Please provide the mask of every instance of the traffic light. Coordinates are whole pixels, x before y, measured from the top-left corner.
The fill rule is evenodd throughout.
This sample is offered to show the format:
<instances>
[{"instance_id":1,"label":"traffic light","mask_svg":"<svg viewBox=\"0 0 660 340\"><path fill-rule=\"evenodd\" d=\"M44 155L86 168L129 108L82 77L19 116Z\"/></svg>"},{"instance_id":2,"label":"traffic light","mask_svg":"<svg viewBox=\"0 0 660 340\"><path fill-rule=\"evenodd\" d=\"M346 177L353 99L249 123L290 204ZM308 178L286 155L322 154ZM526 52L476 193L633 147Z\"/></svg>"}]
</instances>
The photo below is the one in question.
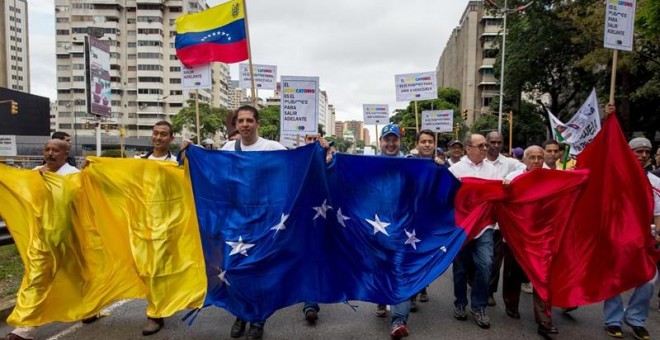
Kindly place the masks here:
<instances>
[{"instance_id":1,"label":"traffic light","mask_svg":"<svg viewBox=\"0 0 660 340\"><path fill-rule=\"evenodd\" d=\"M18 102L12 100L11 103L11 107L10 111L12 115L18 114Z\"/></svg>"},{"instance_id":2,"label":"traffic light","mask_svg":"<svg viewBox=\"0 0 660 340\"><path fill-rule=\"evenodd\" d=\"M468 110L466 109L462 111L461 115L462 119L467 121L468 114Z\"/></svg>"}]
</instances>

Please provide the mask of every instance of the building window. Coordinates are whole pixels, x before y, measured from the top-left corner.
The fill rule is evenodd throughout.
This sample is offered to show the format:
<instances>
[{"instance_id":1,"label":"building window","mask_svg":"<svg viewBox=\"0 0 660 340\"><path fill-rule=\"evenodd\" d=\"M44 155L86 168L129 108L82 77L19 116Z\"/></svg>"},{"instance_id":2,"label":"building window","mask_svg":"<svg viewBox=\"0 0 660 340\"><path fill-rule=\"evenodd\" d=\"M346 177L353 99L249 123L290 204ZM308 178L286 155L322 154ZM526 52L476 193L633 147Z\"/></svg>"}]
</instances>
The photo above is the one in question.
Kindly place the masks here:
<instances>
[{"instance_id":1,"label":"building window","mask_svg":"<svg viewBox=\"0 0 660 340\"><path fill-rule=\"evenodd\" d=\"M170 72L179 72L181 71L181 67L177 66L171 66L170 68Z\"/></svg>"},{"instance_id":2,"label":"building window","mask_svg":"<svg viewBox=\"0 0 660 340\"><path fill-rule=\"evenodd\" d=\"M135 42L128 42L128 47L131 48L135 48L137 45L137 43Z\"/></svg>"},{"instance_id":3,"label":"building window","mask_svg":"<svg viewBox=\"0 0 660 340\"><path fill-rule=\"evenodd\" d=\"M73 124L60 124L59 127L59 129L71 129L72 125Z\"/></svg>"},{"instance_id":4,"label":"building window","mask_svg":"<svg viewBox=\"0 0 660 340\"><path fill-rule=\"evenodd\" d=\"M494 73L494 69L492 68L484 68L482 71L484 75L493 75Z\"/></svg>"},{"instance_id":5,"label":"building window","mask_svg":"<svg viewBox=\"0 0 660 340\"><path fill-rule=\"evenodd\" d=\"M69 18L63 17L59 17L57 18L56 19L56 23L67 23L69 22Z\"/></svg>"},{"instance_id":6,"label":"building window","mask_svg":"<svg viewBox=\"0 0 660 340\"><path fill-rule=\"evenodd\" d=\"M170 78L169 81L170 84L181 84L181 79L179 78Z\"/></svg>"},{"instance_id":7,"label":"building window","mask_svg":"<svg viewBox=\"0 0 660 340\"><path fill-rule=\"evenodd\" d=\"M85 77L83 76L73 76L73 81L78 82L83 82L85 81Z\"/></svg>"},{"instance_id":8,"label":"building window","mask_svg":"<svg viewBox=\"0 0 660 340\"><path fill-rule=\"evenodd\" d=\"M158 53L138 53L138 58L143 59L163 59L162 54Z\"/></svg>"},{"instance_id":9,"label":"building window","mask_svg":"<svg viewBox=\"0 0 660 340\"><path fill-rule=\"evenodd\" d=\"M178 59L177 55L171 55L170 54L169 59L173 61L174 60L178 60Z\"/></svg>"},{"instance_id":10,"label":"building window","mask_svg":"<svg viewBox=\"0 0 660 340\"><path fill-rule=\"evenodd\" d=\"M56 30L56 35L70 35L70 31L65 29L60 29Z\"/></svg>"},{"instance_id":11,"label":"building window","mask_svg":"<svg viewBox=\"0 0 660 340\"><path fill-rule=\"evenodd\" d=\"M489 107L491 102L492 102L493 97L492 99L492 97L484 97L482 103L482 107Z\"/></svg>"},{"instance_id":12,"label":"building window","mask_svg":"<svg viewBox=\"0 0 660 340\"><path fill-rule=\"evenodd\" d=\"M162 77L138 77L138 82L151 82L162 83Z\"/></svg>"},{"instance_id":13,"label":"building window","mask_svg":"<svg viewBox=\"0 0 660 340\"><path fill-rule=\"evenodd\" d=\"M140 64L142 65L138 65L138 70L147 71L162 71L163 69L162 65L154 64L148 64L144 65Z\"/></svg>"},{"instance_id":14,"label":"building window","mask_svg":"<svg viewBox=\"0 0 660 340\"><path fill-rule=\"evenodd\" d=\"M71 78L69 77L58 77L58 82L70 82L71 80Z\"/></svg>"}]
</instances>

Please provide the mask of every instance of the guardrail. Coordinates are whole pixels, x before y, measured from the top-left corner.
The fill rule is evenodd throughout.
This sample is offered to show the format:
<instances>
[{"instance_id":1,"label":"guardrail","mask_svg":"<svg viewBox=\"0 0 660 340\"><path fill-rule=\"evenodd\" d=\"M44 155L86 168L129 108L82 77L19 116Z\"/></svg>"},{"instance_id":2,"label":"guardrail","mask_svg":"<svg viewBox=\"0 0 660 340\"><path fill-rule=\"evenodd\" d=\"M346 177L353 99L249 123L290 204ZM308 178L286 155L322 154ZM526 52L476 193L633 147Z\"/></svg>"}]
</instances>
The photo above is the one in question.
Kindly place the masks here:
<instances>
[{"instance_id":1,"label":"guardrail","mask_svg":"<svg viewBox=\"0 0 660 340\"><path fill-rule=\"evenodd\" d=\"M0 246L2 246L9 245L14 243L14 241L9 232L5 222L4 221L0 221Z\"/></svg>"}]
</instances>

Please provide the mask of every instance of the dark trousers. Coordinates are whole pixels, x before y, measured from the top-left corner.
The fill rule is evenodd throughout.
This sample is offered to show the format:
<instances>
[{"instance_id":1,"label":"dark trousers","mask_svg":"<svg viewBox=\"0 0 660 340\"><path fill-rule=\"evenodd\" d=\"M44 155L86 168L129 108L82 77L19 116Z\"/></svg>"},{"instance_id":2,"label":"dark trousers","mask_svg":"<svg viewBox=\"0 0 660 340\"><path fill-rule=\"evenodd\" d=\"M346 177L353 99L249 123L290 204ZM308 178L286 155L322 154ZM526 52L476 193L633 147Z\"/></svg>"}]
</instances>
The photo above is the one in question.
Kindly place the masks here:
<instances>
[{"instance_id":1,"label":"dark trousers","mask_svg":"<svg viewBox=\"0 0 660 340\"><path fill-rule=\"evenodd\" d=\"M500 278L500 270L502 266L505 253L507 247L506 243L503 242L503 238L500 230L494 230L493 237L493 266L491 271L491 275L489 281L489 294L492 295L497 292Z\"/></svg>"},{"instance_id":2,"label":"dark trousers","mask_svg":"<svg viewBox=\"0 0 660 340\"><path fill-rule=\"evenodd\" d=\"M503 297L506 308L513 310L518 311L519 307L520 294L521 290L520 288L521 284L526 277L524 272L518 263L509 247L505 243L504 250L504 262L503 281ZM535 319L537 323L551 324L551 306L545 301L541 299L534 290L533 297L533 305Z\"/></svg>"}]
</instances>

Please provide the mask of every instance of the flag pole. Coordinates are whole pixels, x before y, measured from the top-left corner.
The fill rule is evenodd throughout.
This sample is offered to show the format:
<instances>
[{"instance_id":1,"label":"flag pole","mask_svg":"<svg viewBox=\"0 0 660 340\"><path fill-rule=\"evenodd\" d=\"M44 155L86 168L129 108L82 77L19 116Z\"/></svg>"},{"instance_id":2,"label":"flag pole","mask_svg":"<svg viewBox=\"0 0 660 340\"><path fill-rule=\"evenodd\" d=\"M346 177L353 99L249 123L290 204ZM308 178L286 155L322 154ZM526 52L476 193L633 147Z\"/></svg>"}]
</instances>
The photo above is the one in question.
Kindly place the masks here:
<instances>
[{"instance_id":1,"label":"flag pole","mask_svg":"<svg viewBox=\"0 0 660 340\"><path fill-rule=\"evenodd\" d=\"M201 146L200 126L199 104L199 98L198 89L195 89L195 107L196 121L195 126L196 124L197 144Z\"/></svg>"},{"instance_id":2,"label":"flag pole","mask_svg":"<svg viewBox=\"0 0 660 340\"><path fill-rule=\"evenodd\" d=\"M414 101L414 105L416 125L416 133L419 133L419 125L418 112L417 101Z\"/></svg>"},{"instance_id":3,"label":"flag pole","mask_svg":"<svg viewBox=\"0 0 660 340\"><path fill-rule=\"evenodd\" d=\"M613 56L612 69L611 77L610 90L609 103L614 104L615 98L615 94L616 76L618 60L618 50L615 49L613 52Z\"/></svg>"},{"instance_id":4,"label":"flag pole","mask_svg":"<svg viewBox=\"0 0 660 340\"><path fill-rule=\"evenodd\" d=\"M243 0L244 15L245 21L245 26L247 42L249 68L251 81L251 91L253 106L257 107L258 100L256 96L256 91L253 66L252 60L251 47L248 19L248 15L247 11L246 0Z\"/></svg>"}]
</instances>

